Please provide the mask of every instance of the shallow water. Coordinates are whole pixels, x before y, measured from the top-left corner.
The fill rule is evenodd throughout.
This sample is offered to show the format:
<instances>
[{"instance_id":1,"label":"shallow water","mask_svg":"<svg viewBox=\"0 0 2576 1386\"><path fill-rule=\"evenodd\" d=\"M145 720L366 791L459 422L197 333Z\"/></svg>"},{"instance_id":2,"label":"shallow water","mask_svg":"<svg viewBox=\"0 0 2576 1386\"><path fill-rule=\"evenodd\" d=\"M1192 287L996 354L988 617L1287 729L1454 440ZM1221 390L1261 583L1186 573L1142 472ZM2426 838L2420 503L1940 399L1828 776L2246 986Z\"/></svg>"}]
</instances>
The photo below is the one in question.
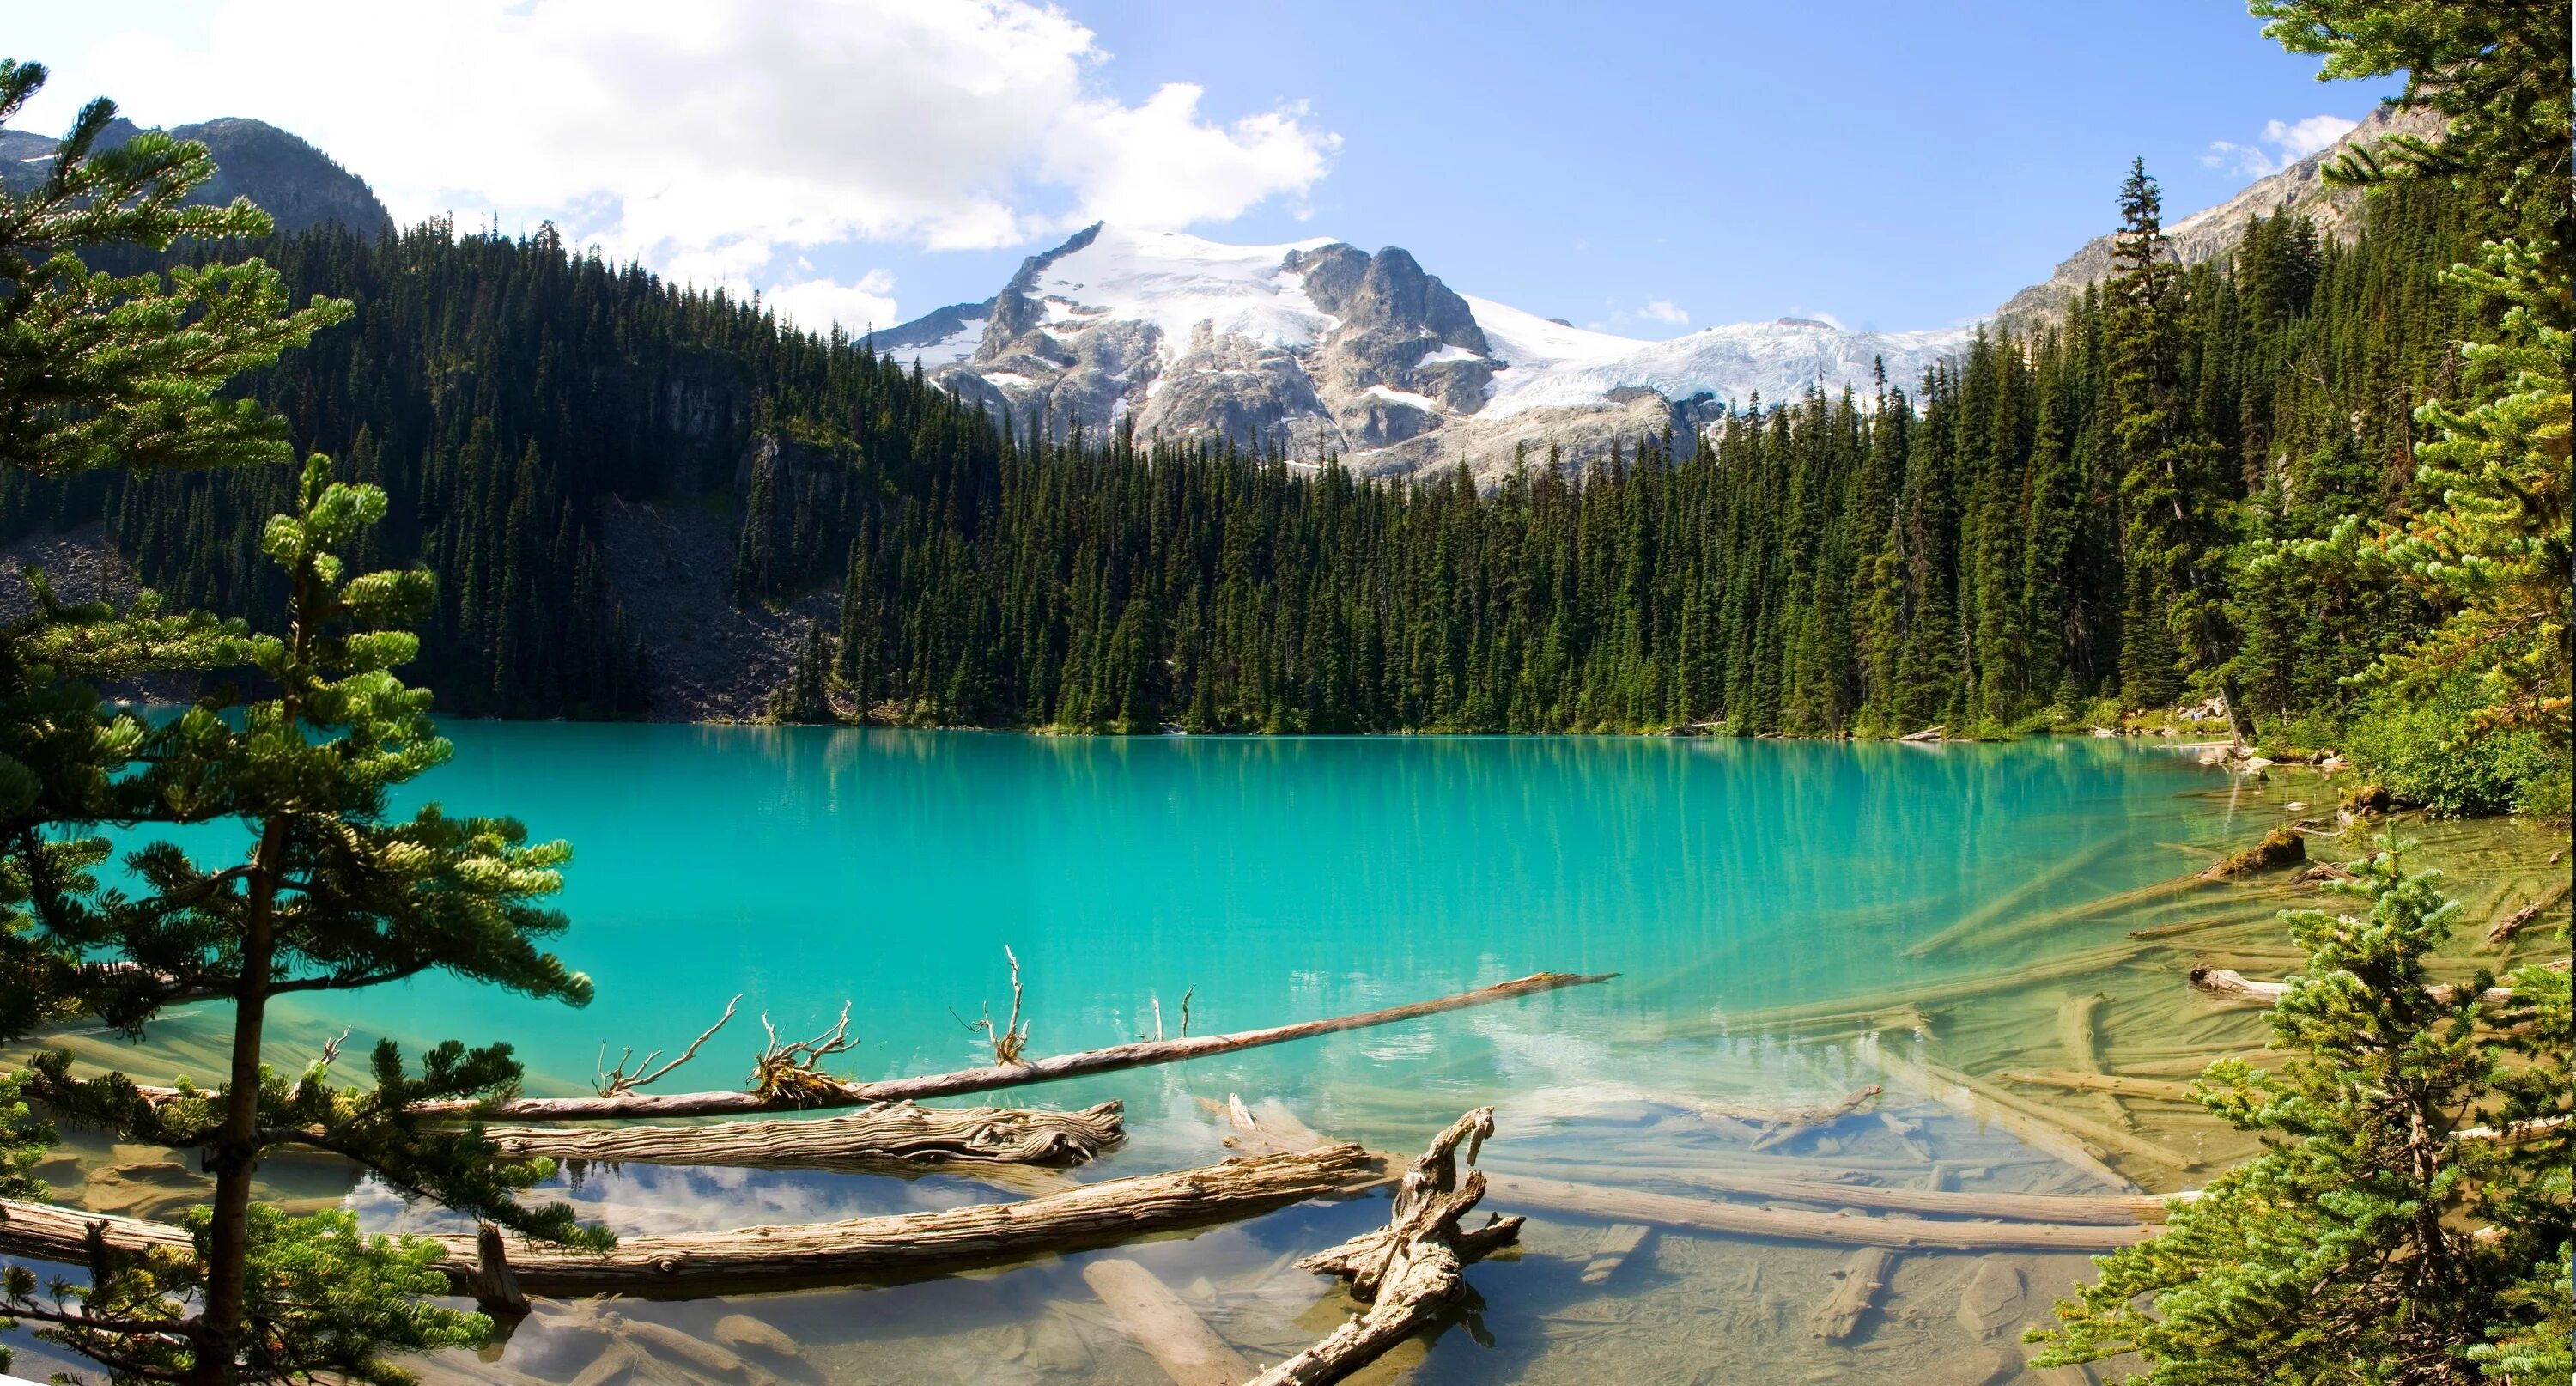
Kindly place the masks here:
<instances>
[{"instance_id":1,"label":"shallow water","mask_svg":"<svg viewBox=\"0 0 2576 1386\"><path fill-rule=\"evenodd\" d=\"M1321 1132L1409 1150L1469 1106L1500 1104L1489 1167L1675 1193L1672 1172L1724 1168L1996 1191L2100 1188L2006 1132L1892 1084L1882 1109L1921 1126L1913 1144L1869 1117L1755 1156L1673 1100L1812 1103L1882 1078L1861 1045L1888 1046L1974 1073L2067 1066L2054 1027L2068 996L2099 993L2106 1068L2185 1076L2203 1054L2260 1042L2260 1016L2201 1003L2178 985L2194 951L2277 976L2279 881L2205 887L2092 911L2067 908L2176 876L2332 791L2306 775L2244 784L2169 750L2099 739L1938 748L1681 739L1054 739L984 734L462 723L456 760L418 785L456 812L507 811L575 844L560 952L598 981L598 1002L581 1012L433 978L281 1017L276 1064L298 1067L329 1033L517 1043L537 1092L584 1092L600 1046L679 1049L740 990L744 1014L665 1088L737 1086L765 1014L784 1032L822 1029L846 1000L862 1044L836 1071L859 1077L942 1071L988 1058L960 1020L1010 1003L1005 944L1022 960L1033 1054L1092 1048L1163 1030L1208 1033L1366 1009L1544 970L1620 973L1610 984L1231 1056L973 1099L1043 1106L1125 1100L1132 1140L1082 1179L1200 1164L1225 1152L1199 1098L1277 1099ZM1807 1323L1849 1251L1661 1230L1601 1285L1580 1282L1603 1222L1540 1210L1519 1257L1471 1271L1486 1308L1367 1379L1431 1381L1820 1381L2013 1380L2019 1330L2089 1269L2082 1256L1907 1254L1878 1310L1843 1344L1818 1342ZM694 1333L749 1310L797 1339L813 1380L1096 1383L1167 1381L1083 1284L1080 1257L907 1285L625 1308ZM1144 1262L1257 1363L1327 1332L1349 1306L1329 1285L1284 1264L1384 1218L1374 1197L1110 1252ZM627 1166L565 1182L587 1211L633 1233L817 1219L990 1200L993 1186L963 1179ZM2120 1121L2209 1163L2251 1147L2185 1107L2032 1091L2073 1114ZM599 1354L598 1331L540 1317L489 1365L461 1358L439 1370L567 1381ZM277 1169L280 1196L353 1203L378 1227L452 1226L328 1168ZM218 1016L201 1007L119 1061L208 1074ZM93 1184L94 1204L144 1212L187 1193L185 1172L132 1170ZM58 1182L147 1155L88 1147L55 1166ZM2113 1156L2122 1174L2158 1191L2206 1177ZM2132 944L2133 927L2204 921L2183 945ZM1891 1022L1897 992L1952 991ZM1972 935L1918 957L1908 954L1966 920ZM85 1057L119 1058L100 1036L75 1036Z\"/></svg>"}]
</instances>

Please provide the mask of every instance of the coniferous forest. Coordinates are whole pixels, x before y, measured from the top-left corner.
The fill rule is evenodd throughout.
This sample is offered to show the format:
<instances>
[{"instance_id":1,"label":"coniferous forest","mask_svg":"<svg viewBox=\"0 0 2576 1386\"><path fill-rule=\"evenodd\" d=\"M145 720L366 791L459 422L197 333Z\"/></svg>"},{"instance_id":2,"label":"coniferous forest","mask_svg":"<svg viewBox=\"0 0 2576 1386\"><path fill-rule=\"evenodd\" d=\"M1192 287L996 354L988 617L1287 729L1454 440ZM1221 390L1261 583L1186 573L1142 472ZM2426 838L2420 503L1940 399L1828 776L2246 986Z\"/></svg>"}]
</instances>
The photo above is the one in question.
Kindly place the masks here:
<instances>
[{"instance_id":1,"label":"coniferous forest","mask_svg":"<svg viewBox=\"0 0 2576 1386\"><path fill-rule=\"evenodd\" d=\"M602 560L603 510L652 499L732 507L742 522L730 589L746 605L839 587L838 628L814 631L777 705L786 717L1080 729L1268 732L1648 730L1692 725L1748 733L1893 735L1937 724L1960 736L2102 723L2231 688L2254 719L2333 712L2353 695L2338 681L2417 629L2407 599L2390 590L2251 562L2276 539L2320 536L2343 514L2395 515L2411 504L2411 409L2449 383L2467 306L2435 277L2475 242L2447 192L2414 187L2371 199L2361 236L2341 245L2287 213L2250 224L2232 259L2184 269L2151 257L2132 270L2160 278L2147 322L2101 285L2037 335L1993 334L1927 379L1740 408L1699 438L1641 437L1592 459L1520 455L1501 468L1379 479L1201 443L1092 436L968 410L868 344L785 331L755 304L691 292L565 249L549 231L518 241L432 223L376 243L330 229L256 245L296 295L344 295L357 312L246 386L289 419L298 448L328 452L393 498L364 562L424 562L442 576L420 668L453 714L606 718L640 715L650 669ZM292 467L213 473L91 474L69 483L0 475L0 538L101 520L147 581L180 602L228 609L274 601L255 521L287 506ZM2177 494L2141 490L2140 417L2187 463ZM2153 237L2153 185L2134 185L2129 232Z\"/></svg>"}]
</instances>

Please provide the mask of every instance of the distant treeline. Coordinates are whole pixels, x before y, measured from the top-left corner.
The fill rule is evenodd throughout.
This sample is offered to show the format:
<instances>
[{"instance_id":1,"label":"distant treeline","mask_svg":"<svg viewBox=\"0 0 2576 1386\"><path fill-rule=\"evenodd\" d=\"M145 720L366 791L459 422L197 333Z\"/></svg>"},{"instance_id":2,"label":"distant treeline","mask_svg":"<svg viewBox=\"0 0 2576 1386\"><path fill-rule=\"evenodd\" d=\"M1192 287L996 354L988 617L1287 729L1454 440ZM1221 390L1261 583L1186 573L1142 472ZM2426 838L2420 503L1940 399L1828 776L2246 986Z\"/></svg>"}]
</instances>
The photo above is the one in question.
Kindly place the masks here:
<instances>
[{"instance_id":1,"label":"distant treeline","mask_svg":"<svg viewBox=\"0 0 2576 1386\"><path fill-rule=\"evenodd\" d=\"M2287 215L2253 223L2234 258L2176 273L2143 325L2136 304L2096 289L2037 337L1992 335L1926 380L1742 409L1698 439L1642 438L1582 464L1525 455L1481 489L1462 470L1378 480L1209 445L1081 436L967 409L867 344L785 331L757 307L566 253L550 234L518 242L431 225L376 244L327 232L260 247L298 290L353 298L359 316L257 378L253 391L289 416L301 446L332 452L395 498L374 561L423 561L439 571L441 602L415 676L456 713L636 716L651 673L604 569L603 513L623 500L690 498L733 506L743 522L732 574L737 601L774 602L839 584L839 628L817 627L780 703L786 715L1002 726L1204 731L1635 730L1718 722L1746 734L2010 729L2171 703L2229 674L2256 715L2334 707L2346 675L2423 618L2385 590L2252 561L2276 537L2323 535L2341 515L2389 515L2409 505L2411 408L2445 386L2464 309L2433 277L2465 251L2453 206L2412 189L2371 199L2359 240L2339 247ZM283 506L292 469L185 477L96 477L65 487L0 476L0 538L102 518L147 579L187 603L267 610L255 521ZM2141 392L2155 393L2161 456L2197 458L2179 490L2149 484ZM2174 602L2204 601L2224 669L2175 636Z\"/></svg>"}]
</instances>

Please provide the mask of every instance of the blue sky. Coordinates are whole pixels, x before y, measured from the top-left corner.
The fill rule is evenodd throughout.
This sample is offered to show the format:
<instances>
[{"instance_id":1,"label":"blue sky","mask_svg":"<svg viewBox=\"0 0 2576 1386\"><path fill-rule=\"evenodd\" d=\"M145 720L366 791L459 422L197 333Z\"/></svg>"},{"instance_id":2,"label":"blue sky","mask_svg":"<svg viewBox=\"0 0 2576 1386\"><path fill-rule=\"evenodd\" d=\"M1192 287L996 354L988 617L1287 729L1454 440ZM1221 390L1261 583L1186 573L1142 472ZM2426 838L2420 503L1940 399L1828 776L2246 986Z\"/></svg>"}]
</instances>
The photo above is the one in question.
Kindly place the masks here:
<instances>
[{"instance_id":1,"label":"blue sky","mask_svg":"<svg viewBox=\"0 0 2576 1386\"><path fill-rule=\"evenodd\" d=\"M882 321L989 294L1020 260L1094 214L1160 223L1239 243L1335 236L1369 248L1402 244L1453 287L1639 337L1793 314L1890 329L1949 325L1981 314L2111 222L2115 188L2133 154L2163 181L2172 216L2212 203L2369 109L2391 84L2318 84L2314 60L2281 53L2235 0L2124 4L1397 4L1315 0L1076 0L1050 10L1008 0L398 0L358 7L331 0L134 0L12 16L12 54L54 64L59 88L21 124L58 127L78 97L105 90L147 123L258 115L309 136L375 183L404 216L445 208L519 229L544 216L674 274L778 294L804 317Z\"/></svg>"}]
</instances>

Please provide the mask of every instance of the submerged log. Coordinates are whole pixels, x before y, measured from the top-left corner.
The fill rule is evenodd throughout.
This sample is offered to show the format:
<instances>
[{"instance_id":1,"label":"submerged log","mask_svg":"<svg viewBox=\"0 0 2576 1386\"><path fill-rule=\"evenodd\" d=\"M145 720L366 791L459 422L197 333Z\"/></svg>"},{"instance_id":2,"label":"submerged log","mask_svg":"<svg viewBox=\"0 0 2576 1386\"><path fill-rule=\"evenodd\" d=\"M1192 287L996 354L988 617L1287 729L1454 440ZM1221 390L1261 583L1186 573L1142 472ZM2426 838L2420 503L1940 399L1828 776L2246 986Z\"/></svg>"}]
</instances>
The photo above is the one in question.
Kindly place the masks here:
<instances>
[{"instance_id":1,"label":"submerged log","mask_svg":"<svg viewBox=\"0 0 2576 1386\"><path fill-rule=\"evenodd\" d=\"M1472 1169L1460 1177L1457 1147L1466 1145L1466 1163L1472 1165L1483 1141L1493 1131L1493 1108L1485 1107L1462 1116L1413 1161L1396 1188L1389 1224L1297 1262L1301 1268L1347 1278L1353 1294L1371 1307L1312 1346L1247 1382L1245 1386L1307 1386L1343 1380L1438 1318L1463 1294L1463 1267L1516 1240L1522 1218L1493 1218L1476 1230L1461 1229L1460 1221L1484 1197L1486 1176Z\"/></svg>"},{"instance_id":2,"label":"submerged log","mask_svg":"<svg viewBox=\"0 0 2576 1386\"><path fill-rule=\"evenodd\" d=\"M1840 1281L1833 1295L1816 1313L1812 1321L1814 1336L1835 1343L1849 1336L1874 1304L1878 1293L1884 1286L1896 1257L1893 1251L1878 1247L1864 1247L1854 1252L1839 1273Z\"/></svg>"},{"instance_id":3,"label":"submerged log","mask_svg":"<svg viewBox=\"0 0 2576 1386\"><path fill-rule=\"evenodd\" d=\"M2517 933L2543 912L2567 898L2570 892L2570 881L2562 879L2553 884L2546 892L2516 909L2497 917L2486 936L2489 946L2501 948L2509 944Z\"/></svg>"},{"instance_id":4,"label":"submerged log","mask_svg":"<svg viewBox=\"0 0 2576 1386\"><path fill-rule=\"evenodd\" d=\"M850 1083L820 1075L800 1092L769 1097L756 1092L626 1093L605 1097L518 1098L499 1103L477 1114L503 1119L564 1121L751 1114L785 1110L861 1106L880 1102L962 1095L1223 1054L1360 1028L1378 1026L1574 986L1604 983L1617 974L1588 975L1550 972L1536 974L1448 996L1350 1015L1218 1035L1135 1042L1101 1049L943 1074ZM476 1111L469 1103L426 1104L421 1110L465 1115Z\"/></svg>"},{"instance_id":5,"label":"submerged log","mask_svg":"<svg viewBox=\"0 0 2576 1386\"><path fill-rule=\"evenodd\" d=\"M2096 865L2118 845L2118 838L2108 836L2068 856L1994 899L1938 933L1907 948L1906 956L1920 958L1968 940L2014 911L2020 909L2069 878Z\"/></svg>"},{"instance_id":6,"label":"submerged log","mask_svg":"<svg viewBox=\"0 0 2576 1386\"><path fill-rule=\"evenodd\" d=\"M1782 1146L1805 1132L1829 1127L1854 1114L1882 1094L1881 1087L1869 1084L1834 1102L1795 1108L1775 1108L1674 1098L1660 1099L1695 1113L1726 1134L1748 1140L1752 1150L1759 1152Z\"/></svg>"},{"instance_id":7,"label":"submerged log","mask_svg":"<svg viewBox=\"0 0 2576 1386\"><path fill-rule=\"evenodd\" d=\"M1104 1181L1041 1198L815 1224L625 1238L606 1254L524 1243L511 1249L510 1265L524 1291L534 1295L712 1293L739 1286L842 1283L1003 1264L1038 1255L1115 1244L1143 1236L1251 1216L1309 1198L1350 1192L1383 1179L1381 1160L1354 1143L1313 1150L1235 1159L1194 1169ZM86 1261L85 1239L95 1226L112 1249L135 1251L157 1246L187 1253L194 1243L180 1227L32 1202L0 1200L0 1254L76 1264ZM442 1235L441 1269L462 1292L470 1293L478 1260L475 1236Z\"/></svg>"},{"instance_id":8,"label":"submerged log","mask_svg":"<svg viewBox=\"0 0 2576 1386\"><path fill-rule=\"evenodd\" d=\"M2055 1123L2084 1141L2114 1151L2183 1172L2201 1168L2204 1162L2135 1133L2033 1102L1985 1080L1935 1064L1923 1065L1933 1076L1962 1086L1998 1105L2036 1121Z\"/></svg>"},{"instance_id":9,"label":"submerged log","mask_svg":"<svg viewBox=\"0 0 2576 1386\"><path fill-rule=\"evenodd\" d=\"M1234 1386L1255 1374L1256 1368L1219 1335L1171 1289L1143 1265L1127 1259L1103 1259L1084 1266L1083 1279L1176 1386Z\"/></svg>"},{"instance_id":10,"label":"submerged log","mask_svg":"<svg viewBox=\"0 0 2576 1386\"><path fill-rule=\"evenodd\" d=\"M2100 1074L2103 1068L2098 1045L2097 1020L2104 998L2097 992L2069 996L2061 1005L2057 1019L2057 1035L2071 1071ZM2092 1091L2095 1102L2107 1119L2124 1127L2134 1127L2134 1120L2111 1091L2097 1089Z\"/></svg>"},{"instance_id":11,"label":"submerged log","mask_svg":"<svg viewBox=\"0 0 2576 1386\"><path fill-rule=\"evenodd\" d=\"M2196 1103L2190 1084L2095 1072L2037 1071L2013 1070L1997 1074L1998 1079L2028 1085L2173 1102Z\"/></svg>"},{"instance_id":12,"label":"submerged log","mask_svg":"<svg viewBox=\"0 0 2576 1386\"><path fill-rule=\"evenodd\" d=\"M1723 1170L1668 1168L1634 1172L1640 1176L1679 1183L1721 1194L1814 1204L1826 1208L1857 1208L1938 1217L2117 1226L2165 1221L2167 1209L2164 1196L1980 1192L1966 1192L1940 1188L1902 1188ZM1623 1168L1570 1165L1558 1162L1545 1168L1615 1177L1630 1172Z\"/></svg>"},{"instance_id":13,"label":"submerged log","mask_svg":"<svg viewBox=\"0 0 2576 1386\"><path fill-rule=\"evenodd\" d=\"M2100 1225L1967 1221L1808 1211L1754 1206L1523 1175L1495 1174L1488 1183L1495 1198L1510 1205L1573 1215L1771 1239L1900 1249L2106 1251L2147 1239L2153 1232L2140 1224Z\"/></svg>"},{"instance_id":14,"label":"submerged log","mask_svg":"<svg viewBox=\"0 0 2576 1386\"><path fill-rule=\"evenodd\" d=\"M2139 1185L2103 1162L2103 1149L2076 1136L2061 1122L2031 1117L2016 1108L1996 1102L1970 1085L1945 1077L1926 1066L1870 1043L1854 1047L1854 1053L1899 1080L1973 1121L1991 1121L2018 1136L2022 1141L2123 1192L2140 1193Z\"/></svg>"},{"instance_id":15,"label":"submerged log","mask_svg":"<svg viewBox=\"0 0 2576 1386\"><path fill-rule=\"evenodd\" d=\"M2148 945L2126 941L2031 965L1954 981L1822 1001L1769 1007L1727 1014L1718 1029L1730 1033L1764 1025L1847 1019L1863 1020L2002 993L2023 991L2031 984L2093 974L2118 966L2150 950ZM1679 1026L1669 1033L1687 1033Z\"/></svg>"},{"instance_id":16,"label":"submerged log","mask_svg":"<svg viewBox=\"0 0 2576 1386\"><path fill-rule=\"evenodd\" d=\"M616 1128L488 1126L484 1134L508 1156L540 1155L597 1162L781 1167L976 1164L1004 1163L1064 1167L1086 1163L1124 1140L1122 1103L1113 1100L1073 1113L986 1108L928 1109L906 1102L890 1103L838 1118L736 1122L696 1126L635 1126Z\"/></svg>"},{"instance_id":17,"label":"submerged log","mask_svg":"<svg viewBox=\"0 0 2576 1386\"><path fill-rule=\"evenodd\" d=\"M2305 838L2295 829L2285 825L2272 828L2254 845L2230 854L2214 862L2202 873L2205 879L2216 880L2278 868L2306 860Z\"/></svg>"},{"instance_id":18,"label":"submerged log","mask_svg":"<svg viewBox=\"0 0 2576 1386\"><path fill-rule=\"evenodd\" d=\"M1638 1250L1652 1231L1647 1225L1633 1223L1614 1223L1604 1230L1594 1252L1580 1272L1580 1283L1596 1286L1606 1284L1628 1257Z\"/></svg>"}]
</instances>

